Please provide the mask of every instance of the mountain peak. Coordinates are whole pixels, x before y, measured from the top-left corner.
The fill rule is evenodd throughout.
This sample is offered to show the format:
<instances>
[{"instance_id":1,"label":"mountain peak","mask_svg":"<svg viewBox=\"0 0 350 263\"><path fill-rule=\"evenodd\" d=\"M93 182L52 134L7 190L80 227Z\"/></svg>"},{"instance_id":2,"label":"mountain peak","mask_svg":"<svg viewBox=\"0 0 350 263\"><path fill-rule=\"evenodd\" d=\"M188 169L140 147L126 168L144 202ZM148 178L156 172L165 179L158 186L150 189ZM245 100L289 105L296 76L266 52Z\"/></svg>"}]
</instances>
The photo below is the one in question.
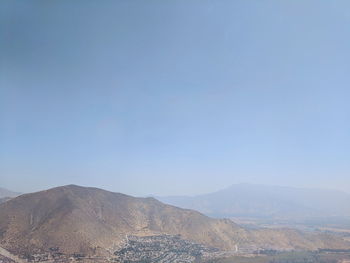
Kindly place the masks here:
<instances>
[{"instance_id":1,"label":"mountain peak","mask_svg":"<svg viewBox=\"0 0 350 263\"><path fill-rule=\"evenodd\" d=\"M88 255L99 253L108 253L124 242L126 235L143 236L170 235L180 235L182 239L225 250L234 250L237 243L249 246L253 244L260 247L290 249L300 246L305 249L311 249L335 247L340 248L349 247L345 241L317 236L306 236L296 231L292 232L269 230L263 232L246 230L227 219L213 219L193 210L183 209L162 203L153 198L138 198L118 193L111 192L96 188L69 185L54 188L44 191L23 195L0 204L0 242L2 247L17 255L23 255L50 251L51 248L58 248L60 252L67 255L75 253L84 253Z\"/></svg>"},{"instance_id":2,"label":"mountain peak","mask_svg":"<svg viewBox=\"0 0 350 263\"><path fill-rule=\"evenodd\" d=\"M227 243L227 234L216 229L218 225L224 225L230 236L237 230L235 226L222 221L209 218L195 211L182 209L164 204L153 198L138 198L118 193L111 192L96 188L84 187L73 185L68 185L54 188L44 191L23 195L0 205L1 212L0 217L0 241L6 248L16 250L19 254L34 250L38 247L44 250L54 247L60 247L62 251L69 253L80 252L91 253L95 247L102 247L109 248L122 241L126 234L141 235L168 234L181 234L184 238L216 247L228 248L234 244L234 239ZM9 244L6 240L12 240ZM209 236L204 235L209 232Z\"/></svg>"}]
</instances>

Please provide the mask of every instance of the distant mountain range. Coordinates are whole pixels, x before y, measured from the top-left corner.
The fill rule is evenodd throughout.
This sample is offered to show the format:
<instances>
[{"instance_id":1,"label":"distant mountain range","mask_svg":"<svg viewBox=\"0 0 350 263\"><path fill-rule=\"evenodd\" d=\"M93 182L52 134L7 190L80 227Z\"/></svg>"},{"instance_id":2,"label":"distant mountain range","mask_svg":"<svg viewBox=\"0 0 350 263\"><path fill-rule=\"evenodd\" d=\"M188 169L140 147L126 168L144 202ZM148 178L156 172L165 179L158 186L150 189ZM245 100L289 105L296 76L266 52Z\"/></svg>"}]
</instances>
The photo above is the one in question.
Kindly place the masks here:
<instances>
[{"instance_id":1,"label":"distant mountain range","mask_svg":"<svg viewBox=\"0 0 350 263\"><path fill-rule=\"evenodd\" d=\"M338 217L346 217L350 216L350 195L343 192L331 190L309 189L287 187L246 184L236 184L228 188L212 193L195 196L179 196L155 197L162 202L184 208L197 210L207 215L217 217L245 217L268 218L291 218Z\"/></svg>"},{"instance_id":2,"label":"distant mountain range","mask_svg":"<svg viewBox=\"0 0 350 263\"><path fill-rule=\"evenodd\" d=\"M0 187L0 199L3 198L10 198L15 197L19 195L20 195L20 193L14 192Z\"/></svg>"},{"instance_id":3,"label":"distant mountain range","mask_svg":"<svg viewBox=\"0 0 350 263\"><path fill-rule=\"evenodd\" d=\"M0 198L0 204L5 202L11 199L10 197L2 197L4 198Z\"/></svg>"},{"instance_id":4,"label":"distant mountain range","mask_svg":"<svg viewBox=\"0 0 350 263\"><path fill-rule=\"evenodd\" d=\"M24 256L53 251L58 251L64 254L83 253L87 255L95 255L106 256L110 255L127 239L127 235L148 236L164 234L179 235L184 239L224 250L233 250L240 246L282 250L287 249L302 249L311 250L321 248L350 248L350 244L339 237L325 234L307 233L289 229L270 229L248 230L227 219L214 219L192 210L184 209L164 204L153 198L137 198L118 193L114 193L99 189L69 185L35 193L21 195L4 203L0 204L0 248L5 249L15 255Z\"/></svg>"},{"instance_id":5,"label":"distant mountain range","mask_svg":"<svg viewBox=\"0 0 350 263\"><path fill-rule=\"evenodd\" d=\"M0 188L0 204L5 202L11 199L12 198L13 198L20 195L20 193L15 192L8 190L4 188Z\"/></svg>"}]
</instances>

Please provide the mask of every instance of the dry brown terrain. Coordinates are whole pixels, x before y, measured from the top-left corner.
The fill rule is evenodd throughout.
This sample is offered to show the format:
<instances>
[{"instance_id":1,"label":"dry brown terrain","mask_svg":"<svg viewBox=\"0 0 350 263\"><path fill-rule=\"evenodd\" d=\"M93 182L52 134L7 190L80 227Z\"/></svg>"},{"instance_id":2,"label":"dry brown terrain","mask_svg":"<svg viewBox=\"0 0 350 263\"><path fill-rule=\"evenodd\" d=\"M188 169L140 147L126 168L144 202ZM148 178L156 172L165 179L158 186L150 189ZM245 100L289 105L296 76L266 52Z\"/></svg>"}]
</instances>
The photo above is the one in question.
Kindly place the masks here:
<instances>
[{"instance_id":1,"label":"dry brown terrain","mask_svg":"<svg viewBox=\"0 0 350 263\"><path fill-rule=\"evenodd\" d=\"M249 231L226 219L212 219L196 211L183 209L164 204L152 198L138 198L94 188L88 188L71 185L19 196L0 205L0 246L16 254L24 255L47 251L51 248L58 247L61 252L69 254L76 252L90 254L109 255L127 235L179 234L185 239L226 250L233 250L237 244L241 246L252 245L259 247L283 249L350 248L349 244L341 239L327 235L312 235L293 230L276 230L268 229Z\"/></svg>"}]
</instances>

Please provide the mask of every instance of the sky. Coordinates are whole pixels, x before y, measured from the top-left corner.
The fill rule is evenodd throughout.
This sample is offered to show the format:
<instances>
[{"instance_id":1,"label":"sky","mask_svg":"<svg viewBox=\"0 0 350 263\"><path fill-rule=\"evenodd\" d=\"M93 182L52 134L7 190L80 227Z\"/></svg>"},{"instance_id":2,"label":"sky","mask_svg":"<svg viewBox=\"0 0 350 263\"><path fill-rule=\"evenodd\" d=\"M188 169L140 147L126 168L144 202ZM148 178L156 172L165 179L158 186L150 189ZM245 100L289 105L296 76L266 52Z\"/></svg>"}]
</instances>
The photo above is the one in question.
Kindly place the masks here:
<instances>
[{"instance_id":1,"label":"sky","mask_svg":"<svg viewBox=\"0 0 350 263\"><path fill-rule=\"evenodd\" d=\"M71 0L34 1L4 0L0 4L0 187L23 192L29 192L66 184L93 186L134 195L191 195L210 192L238 183L252 183L320 188L332 188L350 192L350 1L306 0L273 1L267 0L117 0L113 1Z\"/></svg>"}]
</instances>

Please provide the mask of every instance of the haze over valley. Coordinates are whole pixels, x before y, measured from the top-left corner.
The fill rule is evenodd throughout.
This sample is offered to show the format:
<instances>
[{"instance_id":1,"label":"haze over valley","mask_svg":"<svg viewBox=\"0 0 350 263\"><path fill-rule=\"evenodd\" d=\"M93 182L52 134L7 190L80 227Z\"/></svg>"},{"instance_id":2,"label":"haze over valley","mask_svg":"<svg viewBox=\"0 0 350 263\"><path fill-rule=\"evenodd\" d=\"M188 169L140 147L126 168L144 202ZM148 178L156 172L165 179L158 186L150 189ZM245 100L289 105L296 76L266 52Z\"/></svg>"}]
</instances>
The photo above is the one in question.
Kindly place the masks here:
<instances>
[{"instance_id":1,"label":"haze over valley","mask_svg":"<svg viewBox=\"0 0 350 263\"><path fill-rule=\"evenodd\" d=\"M251 224L253 227L255 223L273 226L279 225L307 227L329 227L336 226L341 229L349 227L350 211L350 194L341 191L333 190L302 188L247 184L236 184L222 190L211 193L195 196L179 196L157 197L158 200L166 203L184 208L195 209L209 216L216 217L221 217L234 218L239 222Z\"/></svg>"}]
</instances>

